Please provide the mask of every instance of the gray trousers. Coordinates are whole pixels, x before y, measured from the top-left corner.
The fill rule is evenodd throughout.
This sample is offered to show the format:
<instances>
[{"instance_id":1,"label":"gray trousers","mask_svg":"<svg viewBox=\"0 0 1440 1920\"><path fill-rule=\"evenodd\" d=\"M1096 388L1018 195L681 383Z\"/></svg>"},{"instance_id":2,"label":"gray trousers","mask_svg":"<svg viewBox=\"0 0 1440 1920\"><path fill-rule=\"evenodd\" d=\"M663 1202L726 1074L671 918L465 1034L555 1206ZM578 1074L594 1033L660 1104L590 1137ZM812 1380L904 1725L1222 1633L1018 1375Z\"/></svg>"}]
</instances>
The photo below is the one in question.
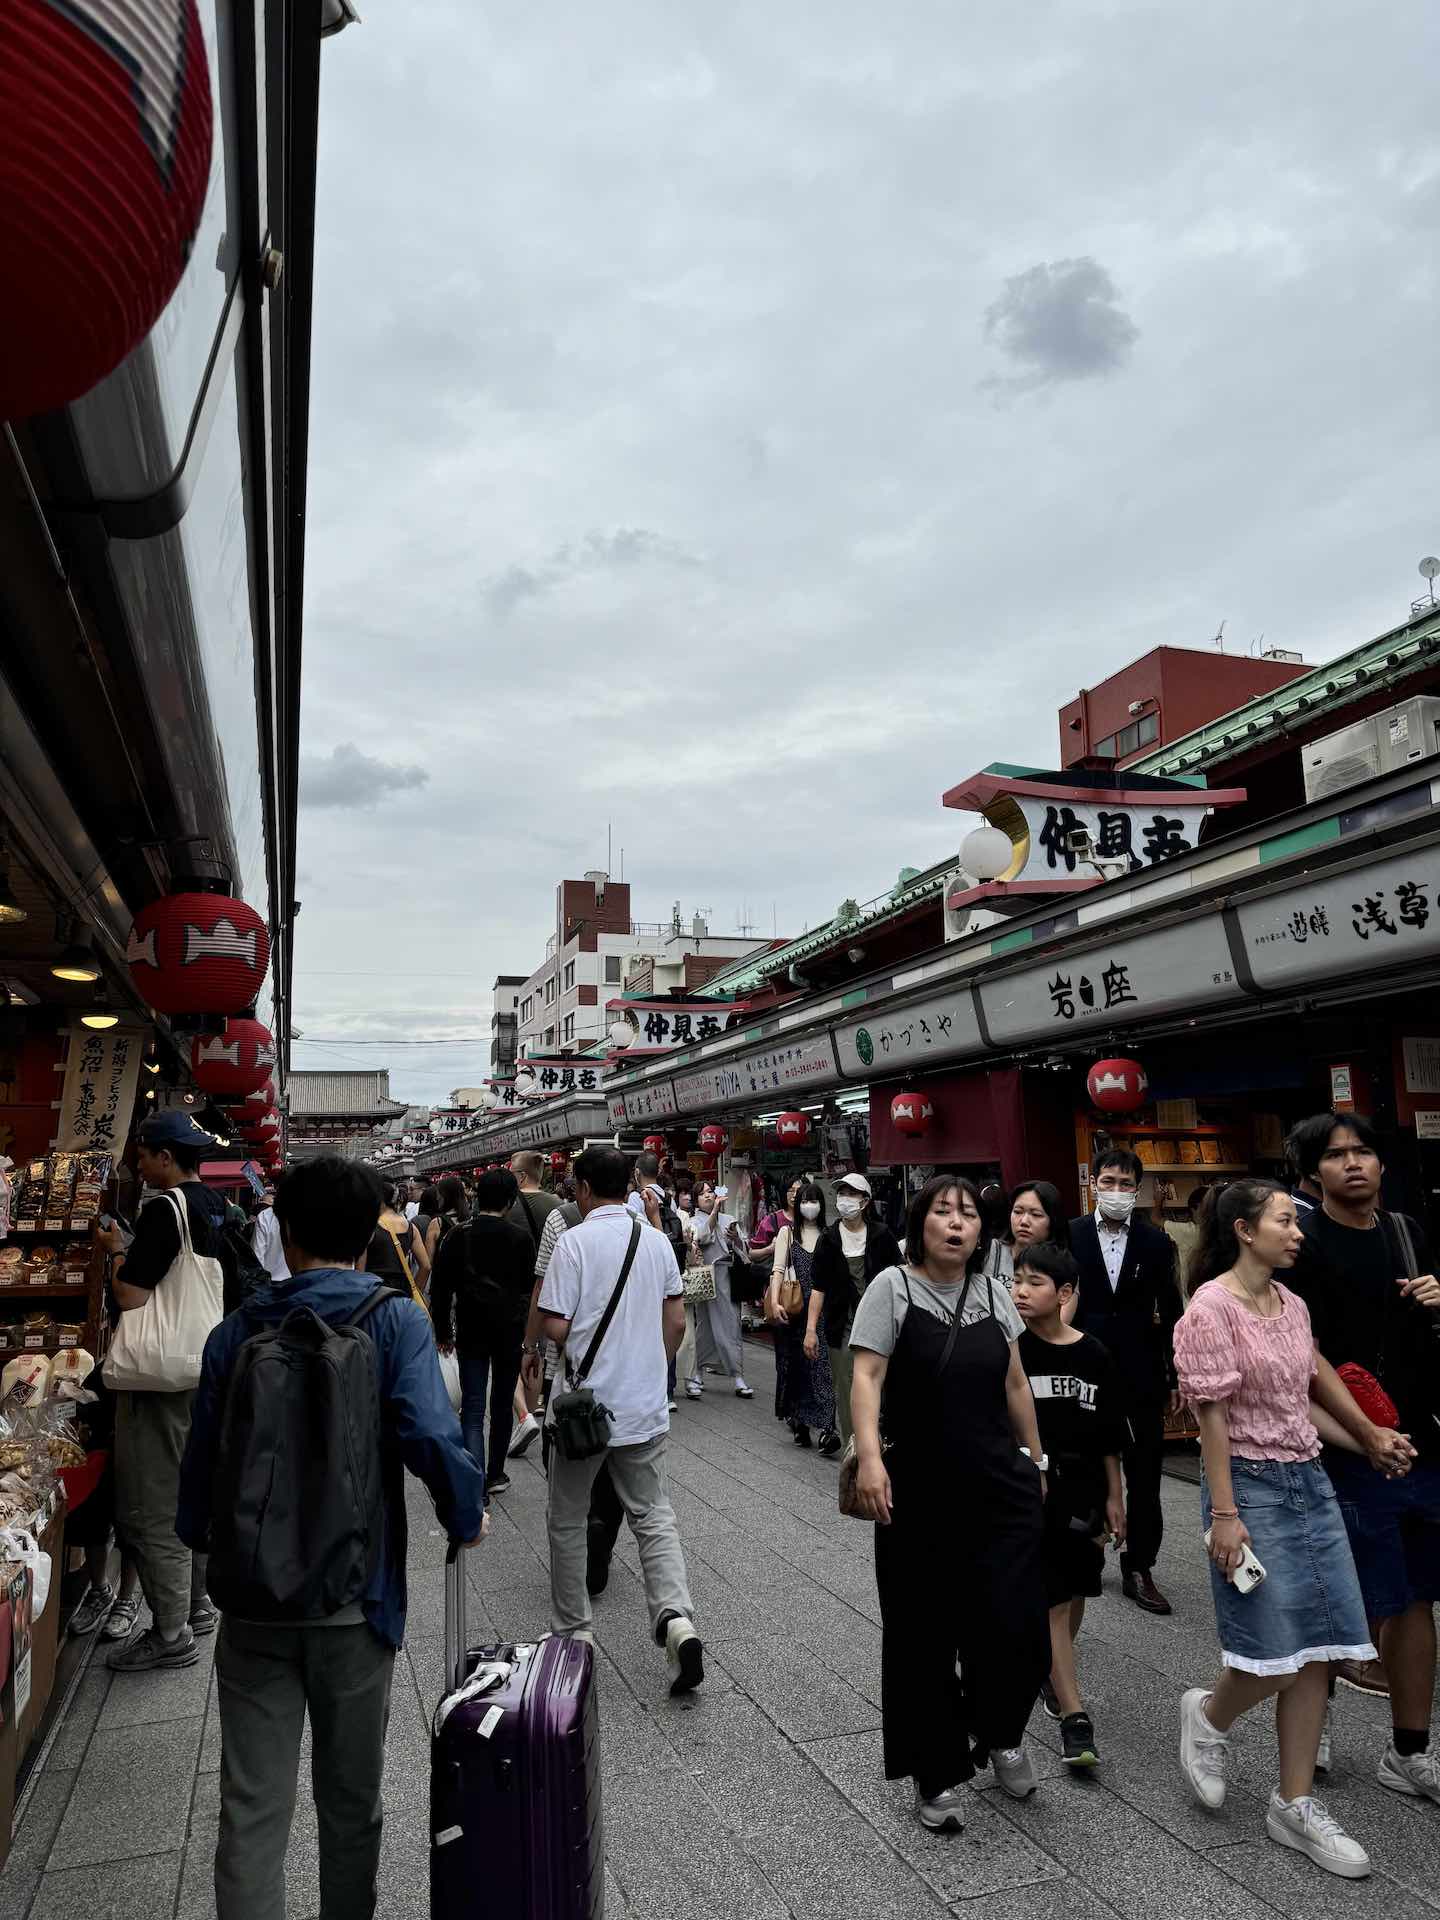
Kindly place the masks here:
<instances>
[{"instance_id":1,"label":"gray trousers","mask_svg":"<svg viewBox=\"0 0 1440 1920\"><path fill-rule=\"evenodd\" d=\"M117 1530L137 1563L143 1593L159 1632L172 1637L184 1627L192 1610L192 1555L175 1533L181 1462L189 1433L195 1392L116 1392L114 1457Z\"/></svg>"},{"instance_id":2,"label":"gray trousers","mask_svg":"<svg viewBox=\"0 0 1440 1920\"><path fill-rule=\"evenodd\" d=\"M847 1332L845 1342L839 1347L828 1350L835 1395L837 1427L842 1442L848 1442L853 1436L851 1409L851 1396L853 1387L854 1357ZM823 1327L820 1335L824 1339Z\"/></svg>"},{"instance_id":3,"label":"gray trousers","mask_svg":"<svg viewBox=\"0 0 1440 1920\"><path fill-rule=\"evenodd\" d=\"M587 1526L592 1484L602 1464L608 1462L612 1482L636 1538L652 1633L667 1614L691 1615L691 1602L677 1524L666 1486L664 1463L667 1435L636 1445L614 1447L582 1461L569 1461L554 1449L549 1468L548 1525L551 1564L552 1624L557 1633L590 1628L593 1613L586 1588Z\"/></svg>"},{"instance_id":4,"label":"gray trousers","mask_svg":"<svg viewBox=\"0 0 1440 1920\"><path fill-rule=\"evenodd\" d=\"M367 1626L261 1626L223 1618L215 1658L222 1737L220 1822L214 1876L218 1920L286 1920L285 1859L295 1802L303 1725L308 1708L312 1733L312 1791L319 1819L320 1920L371 1920L376 1911L382 1820L381 1786L394 1654Z\"/></svg>"}]
</instances>

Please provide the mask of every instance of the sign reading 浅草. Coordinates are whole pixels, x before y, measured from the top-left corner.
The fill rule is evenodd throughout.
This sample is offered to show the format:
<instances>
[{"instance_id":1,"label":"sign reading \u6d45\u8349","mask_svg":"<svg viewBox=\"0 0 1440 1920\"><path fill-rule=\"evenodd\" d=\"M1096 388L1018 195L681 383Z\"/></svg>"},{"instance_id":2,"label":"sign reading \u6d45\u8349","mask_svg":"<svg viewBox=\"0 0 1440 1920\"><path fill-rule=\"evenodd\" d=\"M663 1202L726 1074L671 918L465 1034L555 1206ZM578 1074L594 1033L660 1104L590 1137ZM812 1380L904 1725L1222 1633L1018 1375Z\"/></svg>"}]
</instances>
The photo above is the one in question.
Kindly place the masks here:
<instances>
[{"instance_id":1,"label":"sign reading \u6d45\u8349","mask_svg":"<svg viewBox=\"0 0 1440 1920\"><path fill-rule=\"evenodd\" d=\"M1440 847L1430 846L1336 874L1325 873L1239 908L1238 917L1245 948L1257 985L1264 989L1319 978L1374 971L1383 967L1414 964L1440 955Z\"/></svg>"}]
</instances>

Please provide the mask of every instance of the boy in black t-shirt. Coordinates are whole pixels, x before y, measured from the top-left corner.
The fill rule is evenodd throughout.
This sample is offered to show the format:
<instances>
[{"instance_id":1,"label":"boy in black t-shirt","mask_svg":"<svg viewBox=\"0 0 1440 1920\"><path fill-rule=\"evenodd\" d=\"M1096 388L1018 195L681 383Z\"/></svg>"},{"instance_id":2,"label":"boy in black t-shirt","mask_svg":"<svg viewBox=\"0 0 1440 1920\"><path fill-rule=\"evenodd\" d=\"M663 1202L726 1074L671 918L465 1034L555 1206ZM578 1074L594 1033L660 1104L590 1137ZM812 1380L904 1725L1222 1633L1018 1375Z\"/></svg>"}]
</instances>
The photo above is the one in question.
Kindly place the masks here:
<instances>
[{"instance_id":1,"label":"boy in black t-shirt","mask_svg":"<svg viewBox=\"0 0 1440 1920\"><path fill-rule=\"evenodd\" d=\"M1078 1287L1078 1267L1069 1253L1049 1243L1028 1247L1018 1255L1013 1284L1013 1301L1026 1327L1017 1346L1031 1385L1047 1468L1044 1556L1053 1661L1045 1709L1060 1718L1064 1763L1076 1767L1094 1767L1098 1758L1093 1725L1083 1706L1076 1673L1075 1645L1087 1597L1100 1595L1106 1534L1124 1541L1125 1507L1120 1458L1124 1440L1114 1367L1108 1351L1097 1339L1063 1323L1062 1309Z\"/></svg>"}]
</instances>

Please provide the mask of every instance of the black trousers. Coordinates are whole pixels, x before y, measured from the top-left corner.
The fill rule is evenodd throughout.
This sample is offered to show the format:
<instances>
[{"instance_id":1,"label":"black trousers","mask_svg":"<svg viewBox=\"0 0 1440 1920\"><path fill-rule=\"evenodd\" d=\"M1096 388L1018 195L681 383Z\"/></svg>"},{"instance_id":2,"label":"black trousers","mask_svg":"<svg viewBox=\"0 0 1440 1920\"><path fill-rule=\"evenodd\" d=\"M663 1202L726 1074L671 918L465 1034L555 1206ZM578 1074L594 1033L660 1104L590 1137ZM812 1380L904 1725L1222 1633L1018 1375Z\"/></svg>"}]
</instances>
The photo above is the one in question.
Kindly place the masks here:
<instances>
[{"instance_id":1,"label":"black trousers","mask_svg":"<svg viewBox=\"0 0 1440 1920\"><path fill-rule=\"evenodd\" d=\"M1123 1572L1150 1572L1158 1558L1163 1538L1163 1515L1160 1492L1163 1463L1164 1403L1132 1405L1128 1415L1132 1438L1122 1453L1126 1490L1127 1536L1121 1562Z\"/></svg>"}]
</instances>

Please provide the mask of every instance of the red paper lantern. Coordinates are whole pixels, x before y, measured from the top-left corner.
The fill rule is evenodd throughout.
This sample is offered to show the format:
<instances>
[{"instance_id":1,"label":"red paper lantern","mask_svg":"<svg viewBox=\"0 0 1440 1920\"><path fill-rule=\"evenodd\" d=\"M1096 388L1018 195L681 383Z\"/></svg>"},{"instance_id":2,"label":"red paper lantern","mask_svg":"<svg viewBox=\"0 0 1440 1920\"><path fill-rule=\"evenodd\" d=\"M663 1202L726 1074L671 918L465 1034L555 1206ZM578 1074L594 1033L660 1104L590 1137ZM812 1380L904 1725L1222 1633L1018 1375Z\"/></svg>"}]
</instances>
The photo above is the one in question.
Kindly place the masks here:
<instances>
[{"instance_id":1,"label":"red paper lantern","mask_svg":"<svg viewBox=\"0 0 1440 1920\"><path fill-rule=\"evenodd\" d=\"M249 1094L239 1106L252 1114L278 1108L279 1101L278 1090L273 1075L263 1087Z\"/></svg>"},{"instance_id":2,"label":"red paper lantern","mask_svg":"<svg viewBox=\"0 0 1440 1920\"><path fill-rule=\"evenodd\" d=\"M904 1135L913 1137L927 1133L934 1116L934 1107L928 1096L918 1092L902 1092L893 1097L890 1104L891 1120L897 1131Z\"/></svg>"},{"instance_id":3,"label":"red paper lantern","mask_svg":"<svg viewBox=\"0 0 1440 1920\"><path fill-rule=\"evenodd\" d=\"M1087 1073L1087 1090L1094 1106L1104 1112L1121 1113L1134 1111L1145 1104L1148 1096L1148 1078L1141 1064L1127 1056L1098 1060Z\"/></svg>"},{"instance_id":4,"label":"red paper lantern","mask_svg":"<svg viewBox=\"0 0 1440 1920\"><path fill-rule=\"evenodd\" d=\"M803 1146L808 1139L811 1131L810 1118L802 1112L787 1112L779 1115L775 1124L777 1143L783 1145Z\"/></svg>"},{"instance_id":5,"label":"red paper lantern","mask_svg":"<svg viewBox=\"0 0 1440 1920\"><path fill-rule=\"evenodd\" d=\"M191 1072L196 1084L202 1091L223 1099L238 1099L264 1085L276 1065L276 1047L270 1030L251 1018L229 1018L219 1035L198 1035L191 1044Z\"/></svg>"},{"instance_id":6,"label":"red paper lantern","mask_svg":"<svg viewBox=\"0 0 1440 1920\"><path fill-rule=\"evenodd\" d=\"M698 1141L701 1151L708 1157L716 1157L722 1152L727 1143L728 1137L724 1128L711 1122L699 1130Z\"/></svg>"},{"instance_id":7,"label":"red paper lantern","mask_svg":"<svg viewBox=\"0 0 1440 1920\"><path fill-rule=\"evenodd\" d=\"M561 1172L568 1166L568 1154L563 1151L553 1151L550 1156L550 1164L552 1171Z\"/></svg>"},{"instance_id":8,"label":"red paper lantern","mask_svg":"<svg viewBox=\"0 0 1440 1920\"><path fill-rule=\"evenodd\" d=\"M244 902L222 894L184 893L164 896L143 909L132 924L126 955L134 985L149 1005L168 1014L243 1012L252 1006L264 982L270 954L270 938L263 918Z\"/></svg>"},{"instance_id":9,"label":"red paper lantern","mask_svg":"<svg viewBox=\"0 0 1440 1920\"><path fill-rule=\"evenodd\" d=\"M660 1155L667 1151L667 1143L665 1137L657 1134L651 1134L644 1137L642 1150Z\"/></svg>"},{"instance_id":10,"label":"red paper lantern","mask_svg":"<svg viewBox=\"0 0 1440 1920\"><path fill-rule=\"evenodd\" d=\"M18 419L69 404L114 369L153 327L180 282L205 201L212 150L212 94L196 0L5 0L5 56L0 61L0 257L11 265L0 332L0 418Z\"/></svg>"}]
</instances>

